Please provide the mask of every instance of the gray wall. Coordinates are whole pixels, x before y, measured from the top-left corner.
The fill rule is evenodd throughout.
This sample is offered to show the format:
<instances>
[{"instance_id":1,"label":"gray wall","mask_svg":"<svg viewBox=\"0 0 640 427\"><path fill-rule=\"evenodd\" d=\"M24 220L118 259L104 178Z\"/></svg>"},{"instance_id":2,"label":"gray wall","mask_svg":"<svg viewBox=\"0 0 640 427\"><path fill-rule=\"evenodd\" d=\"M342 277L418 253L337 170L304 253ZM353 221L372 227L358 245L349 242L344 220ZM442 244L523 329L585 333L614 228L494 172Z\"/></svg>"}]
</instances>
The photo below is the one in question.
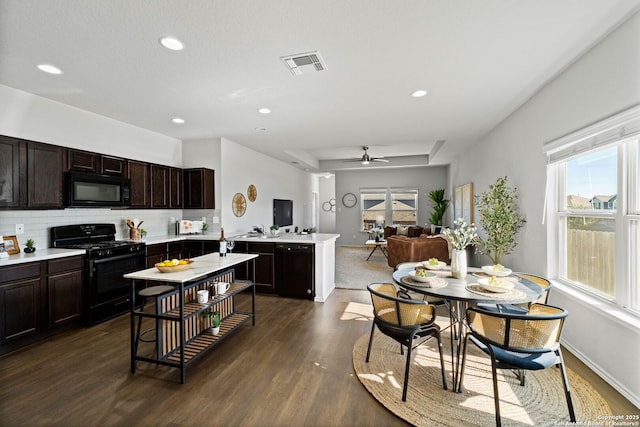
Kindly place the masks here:
<instances>
[{"instance_id":1,"label":"gray wall","mask_svg":"<svg viewBox=\"0 0 640 427\"><path fill-rule=\"evenodd\" d=\"M452 199L452 190L447 187L449 179L448 174L449 166L428 166L422 167L399 169L376 169L341 171L336 171L335 184L336 209L336 230L341 236L337 241L337 245L362 245L367 239L368 234L361 231L361 208L359 194L360 188L414 187L418 188L418 224L422 226L428 225L432 207L427 195L431 190L445 188L445 195L447 199ZM351 192L358 196L358 204L352 208L345 207L342 203L343 194ZM451 223L452 208L448 208L444 223Z\"/></svg>"},{"instance_id":2,"label":"gray wall","mask_svg":"<svg viewBox=\"0 0 640 427\"><path fill-rule=\"evenodd\" d=\"M451 168L452 185L458 185L472 181L476 195L484 190L500 176L507 176L511 184L519 188L521 201L520 206L528 222L518 236L519 244L513 254L504 258L503 264L517 270L547 276L547 227L543 222L543 207L545 195L546 159L541 149L544 143L582 128L640 103L640 14L636 13L633 17L581 57L468 151ZM640 330L631 323L637 320L620 321L626 314L613 304L586 296L569 288L557 286L551 293L550 303L566 308L570 313L563 334L565 344L574 353L636 404L640 404L640 372L636 358L630 356L640 354ZM479 263L487 263L489 259L483 256Z\"/></svg>"}]
</instances>

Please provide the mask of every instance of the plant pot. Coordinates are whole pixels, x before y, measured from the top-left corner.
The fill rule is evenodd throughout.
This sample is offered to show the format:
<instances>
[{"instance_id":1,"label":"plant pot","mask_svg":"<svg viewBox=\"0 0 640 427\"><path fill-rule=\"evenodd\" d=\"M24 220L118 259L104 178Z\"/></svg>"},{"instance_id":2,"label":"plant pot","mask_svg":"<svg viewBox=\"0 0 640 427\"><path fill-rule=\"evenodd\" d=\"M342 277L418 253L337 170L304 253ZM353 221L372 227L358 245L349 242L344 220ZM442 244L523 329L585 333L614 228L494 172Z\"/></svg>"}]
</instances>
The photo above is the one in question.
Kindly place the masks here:
<instances>
[{"instance_id":1,"label":"plant pot","mask_svg":"<svg viewBox=\"0 0 640 427\"><path fill-rule=\"evenodd\" d=\"M220 327L211 327L211 334L214 335L218 335L220 331Z\"/></svg>"},{"instance_id":2,"label":"plant pot","mask_svg":"<svg viewBox=\"0 0 640 427\"><path fill-rule=\"evenodd\" d=\"M34 247L25 247L23 250L24 253L32 253L36 251L36 248Z\"/></svg>"}]
</instances>

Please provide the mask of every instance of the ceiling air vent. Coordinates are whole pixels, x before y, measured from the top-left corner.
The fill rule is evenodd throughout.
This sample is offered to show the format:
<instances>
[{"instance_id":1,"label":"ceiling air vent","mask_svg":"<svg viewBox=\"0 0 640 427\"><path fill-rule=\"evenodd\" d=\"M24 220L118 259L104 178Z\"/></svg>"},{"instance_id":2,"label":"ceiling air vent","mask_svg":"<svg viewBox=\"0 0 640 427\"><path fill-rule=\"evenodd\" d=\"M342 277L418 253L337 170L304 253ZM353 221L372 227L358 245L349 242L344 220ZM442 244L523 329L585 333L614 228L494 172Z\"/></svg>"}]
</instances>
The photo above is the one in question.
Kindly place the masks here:
<instances>
[{"instance_id":1,"label":"ceiling air vent","mask_svg":"<svg viewBox=\"0 0 640 427\"><path fill-rule=\"evenodd\" d=\"M296 75L307 74L313 72L322 71L326 69L326 67L318 51L310 52L297 54L281 57L283 61L292 74Z\"/></svg>"}]
</instances>

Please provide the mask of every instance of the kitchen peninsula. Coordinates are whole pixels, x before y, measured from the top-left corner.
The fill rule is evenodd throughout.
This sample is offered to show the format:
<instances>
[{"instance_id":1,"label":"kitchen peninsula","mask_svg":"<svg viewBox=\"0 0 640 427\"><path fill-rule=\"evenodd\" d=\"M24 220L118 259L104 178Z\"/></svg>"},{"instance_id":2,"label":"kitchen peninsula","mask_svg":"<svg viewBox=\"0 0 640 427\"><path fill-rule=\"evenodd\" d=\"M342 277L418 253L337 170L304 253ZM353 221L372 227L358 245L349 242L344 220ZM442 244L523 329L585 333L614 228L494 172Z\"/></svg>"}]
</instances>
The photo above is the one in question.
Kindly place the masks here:
<instances>
[{"instance_id":1,"label":"kitchen peninsula","mask_svg":"<svg viewBox=\"0 0 640 427\"><path fill-rule=\"evenodd\" d=\"M282 232L276 235L264 234L253 235L245 233L228 237L227 240L234 240L236 244L233 253L247 253L261 255L256 260L256 272L255 283L257 292L277 294L281 296L310 299L316 302L325 302L335 287L335 243L340 234L320 233L302 234ZM148 267L162 258L180 258L176 254L184 254L183 258L189 258L218 250L219 233L209 234L177 235L146 238ZM248 272L237 271L237 277L241 279L253 279ZM156 247L160 249L155 259L150 257ZM184 251L177 248L172 249L171 245L185 245Z\"/></svg>"}]
</instances>

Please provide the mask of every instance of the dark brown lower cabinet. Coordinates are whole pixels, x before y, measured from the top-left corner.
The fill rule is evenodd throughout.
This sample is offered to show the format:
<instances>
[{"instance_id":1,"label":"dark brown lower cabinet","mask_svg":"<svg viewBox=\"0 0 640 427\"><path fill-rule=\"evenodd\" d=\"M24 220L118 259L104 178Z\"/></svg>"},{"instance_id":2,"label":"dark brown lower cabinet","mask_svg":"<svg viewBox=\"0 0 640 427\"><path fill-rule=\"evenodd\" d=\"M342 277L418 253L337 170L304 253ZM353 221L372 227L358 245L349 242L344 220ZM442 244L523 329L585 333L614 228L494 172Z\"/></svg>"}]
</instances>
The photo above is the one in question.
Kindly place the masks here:
<instances>
[{"instance_id":1,"label":"dark brown lower cabinet","mask_svg":"<svg viewBox=\"0 0 640 427\"><path fill-rule=\"evenodd\" d=\"M83 257L77 256L48 261L48 276L47 280L48 288L48 303L49 313L48 317L49 321L48 328L56 328L68 324L79 325L82 319L83 313L84 284L83 267Z\"/></svg>"},{"instance_id":2,"label":"dark brown lower cabinet","mask_svg":"<svg viewBox=\"0 0 640 427\"><path fill-rule=\"evenodd\" d=\"M83 267L84 263L82 256L19 264L0 268L0 356L28 345L33 344L61 331L80 325L82 320L84 272Z\"/></svg>"}]
</instances>

